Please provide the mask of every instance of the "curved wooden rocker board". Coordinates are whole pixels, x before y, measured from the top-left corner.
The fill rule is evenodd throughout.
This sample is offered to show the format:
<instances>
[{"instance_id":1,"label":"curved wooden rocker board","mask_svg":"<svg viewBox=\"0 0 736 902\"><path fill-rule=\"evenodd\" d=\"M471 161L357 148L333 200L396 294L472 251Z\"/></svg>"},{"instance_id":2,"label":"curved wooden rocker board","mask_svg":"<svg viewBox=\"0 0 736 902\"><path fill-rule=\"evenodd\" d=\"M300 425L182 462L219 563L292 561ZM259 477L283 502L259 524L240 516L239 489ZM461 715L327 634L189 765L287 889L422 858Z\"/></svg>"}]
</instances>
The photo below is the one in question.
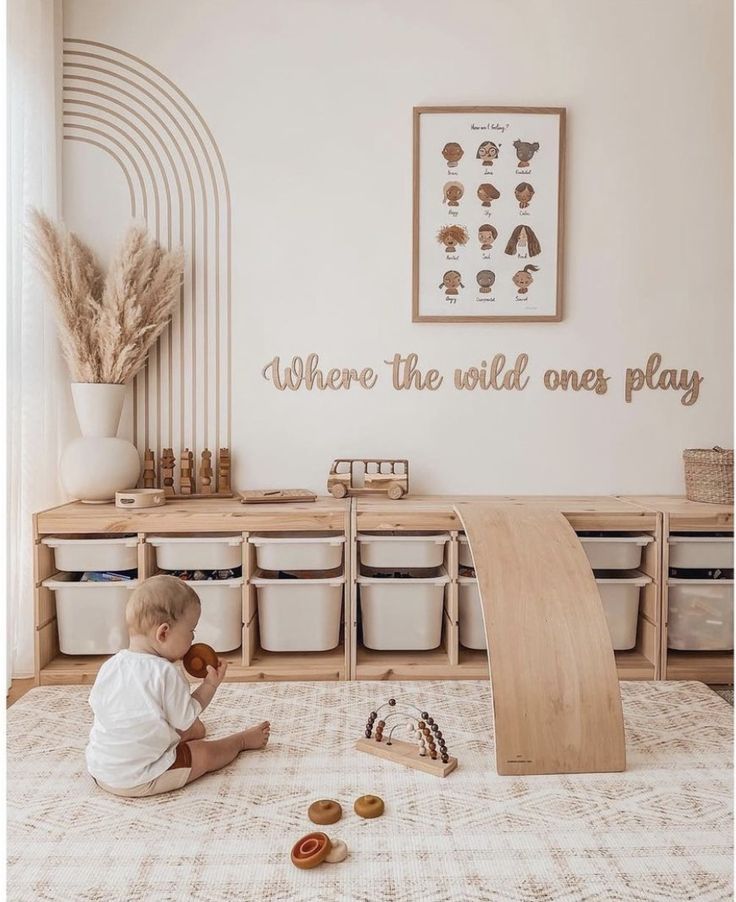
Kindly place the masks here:
<instances>
[{"instance_id":1,"label":"curved wooden rocker board","mask_svg":"<svg viewBox=\"0 0 736 902\"><path fill-rule=\"evenodd\" d=\"M625 742L620 690L611 642L598 590L587 557L574 531L561 513L538 507L461 503L454 506L468 538L477 576L489 653L492 688L497 772L502 775L518 775L623 771L625 767Z\"/></svg>"}]
</instances>

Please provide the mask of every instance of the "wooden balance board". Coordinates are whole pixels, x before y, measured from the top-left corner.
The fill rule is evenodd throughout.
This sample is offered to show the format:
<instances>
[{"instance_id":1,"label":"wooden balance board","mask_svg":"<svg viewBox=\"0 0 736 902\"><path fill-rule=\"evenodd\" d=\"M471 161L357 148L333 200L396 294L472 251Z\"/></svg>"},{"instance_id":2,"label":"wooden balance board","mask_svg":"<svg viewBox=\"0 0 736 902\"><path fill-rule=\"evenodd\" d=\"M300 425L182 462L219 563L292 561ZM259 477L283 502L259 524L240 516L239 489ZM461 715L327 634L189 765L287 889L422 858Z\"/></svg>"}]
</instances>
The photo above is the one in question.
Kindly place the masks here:
<instances>
[{"instance_id":1,"label":"wooden balance board","mask_svg":"<svg viewBox=\"0 0 736 902\"><path fill-rule=\"evenodd\" d=\"M468 538L477 577L488 647L492 687L497 772L502 775L520 775L623 771L625 767L625 740L619 684L611 642L598 590L588 559L572 527L560 512L529 506L517 507L478 503L458 503L455 508Z\"/></svg>"}]
</instances>

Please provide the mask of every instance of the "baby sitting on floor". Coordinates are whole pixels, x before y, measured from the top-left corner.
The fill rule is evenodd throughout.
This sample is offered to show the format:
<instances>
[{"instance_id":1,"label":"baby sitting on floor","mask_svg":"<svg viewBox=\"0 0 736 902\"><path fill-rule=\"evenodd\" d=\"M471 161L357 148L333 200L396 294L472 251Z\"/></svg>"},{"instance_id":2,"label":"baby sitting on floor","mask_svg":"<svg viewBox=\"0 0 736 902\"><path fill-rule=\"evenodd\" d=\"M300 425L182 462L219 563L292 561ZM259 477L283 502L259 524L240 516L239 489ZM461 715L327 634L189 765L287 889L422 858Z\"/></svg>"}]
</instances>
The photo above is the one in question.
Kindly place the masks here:
<instances>
[{"instance_id":1,"label":"baby sitting on floor","mask_svg":"<svg viewBox=\"0 0 736 902\"><path fill-rule=\"evenodd\" d=\"M198 717L211 701L227 670L227 662L220 661L217 669L209 666L202 684L193 693L183 675L173 662L179 661L190 648L201 611L199 598L191 586L173 576L159 575L146 580L132 593L126 609L126 619L130 637L129 648L117 653L101 667L89 699L95 717L86 751L87 768L101 789L119 796L139 798L174 790L230 763L243 751L264 748L269 738L270 724L266 721L222 739L205 741L205 727Z\"/></svg>"}]
</instances>

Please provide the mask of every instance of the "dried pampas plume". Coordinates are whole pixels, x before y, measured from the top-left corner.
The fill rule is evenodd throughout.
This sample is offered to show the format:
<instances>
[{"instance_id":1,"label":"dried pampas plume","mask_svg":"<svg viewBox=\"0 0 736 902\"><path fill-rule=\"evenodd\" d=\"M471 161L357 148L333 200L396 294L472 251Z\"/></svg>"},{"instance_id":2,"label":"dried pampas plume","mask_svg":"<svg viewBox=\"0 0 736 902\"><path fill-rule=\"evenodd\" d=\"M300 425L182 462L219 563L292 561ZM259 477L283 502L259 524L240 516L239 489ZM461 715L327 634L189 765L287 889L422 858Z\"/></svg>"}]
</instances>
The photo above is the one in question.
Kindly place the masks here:
<instances>
[{"instance_id":1,"label":"dried pampas plume","mask_svg":"<svg viewBox=\"0 0 736 902\"><path fill-rule=\"evenodd\" d=\"M56 225L40 211L33 209L31 220L33 246L39 267L51 290L62 350L74 382L125 383L131 380L143 366L150 350L167 324L183 282L183 250L164 251L157 242L149 239L145 228L133 227L129 230L118 253L113 259L105 277L90 249L74 234Z\"/></svg>"}]
</instances>

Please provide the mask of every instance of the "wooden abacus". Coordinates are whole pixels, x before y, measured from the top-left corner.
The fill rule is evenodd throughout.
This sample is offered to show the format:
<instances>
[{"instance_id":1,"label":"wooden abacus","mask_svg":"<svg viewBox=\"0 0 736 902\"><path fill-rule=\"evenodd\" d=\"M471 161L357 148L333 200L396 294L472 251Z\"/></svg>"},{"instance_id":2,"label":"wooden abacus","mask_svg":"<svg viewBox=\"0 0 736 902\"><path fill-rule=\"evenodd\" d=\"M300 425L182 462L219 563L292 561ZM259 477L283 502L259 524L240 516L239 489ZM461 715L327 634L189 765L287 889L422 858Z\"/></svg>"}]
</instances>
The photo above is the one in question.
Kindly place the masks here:
<instances>
[{"instance_id":1,"label":"wooden abacus","mask_svg":"<svg viewBox=\"0 0 736 902\"><path fill-rule=\"evenodd\" d=\"M208 498L233 498L230 481L231 461L229 449L223 447L219 451L216 477L212 464L212 452L206 448L202 451L198 475L200 488L200 492L196 492L197 476L195 472L194 453L186 447L180 457L179 493L176 492L174 476L176 459L172 448L163 448L160 463L160 473L157 475L154 452L150 449L145 449L143 479L145 488L162 488L167 498L181 500Z\"/></svg>"},{"instance_id":2,"label":"wooden abacus","mask_svg":"<svg viewBox=\"0 0 736 902\"><path fill-rule=\"evenodd\" d=\"M449 754L446 742L439 726L426 710L422 710L410 704L398 704L393 697L370 713L365 728L365 737L357 741L356 748L361 751L444 778L457 767L457 759ZM394 738L394 732L402 727L412 735L414 743ZM379 719L382 709L390 710Z\"/></svg>"}]
</instances>

